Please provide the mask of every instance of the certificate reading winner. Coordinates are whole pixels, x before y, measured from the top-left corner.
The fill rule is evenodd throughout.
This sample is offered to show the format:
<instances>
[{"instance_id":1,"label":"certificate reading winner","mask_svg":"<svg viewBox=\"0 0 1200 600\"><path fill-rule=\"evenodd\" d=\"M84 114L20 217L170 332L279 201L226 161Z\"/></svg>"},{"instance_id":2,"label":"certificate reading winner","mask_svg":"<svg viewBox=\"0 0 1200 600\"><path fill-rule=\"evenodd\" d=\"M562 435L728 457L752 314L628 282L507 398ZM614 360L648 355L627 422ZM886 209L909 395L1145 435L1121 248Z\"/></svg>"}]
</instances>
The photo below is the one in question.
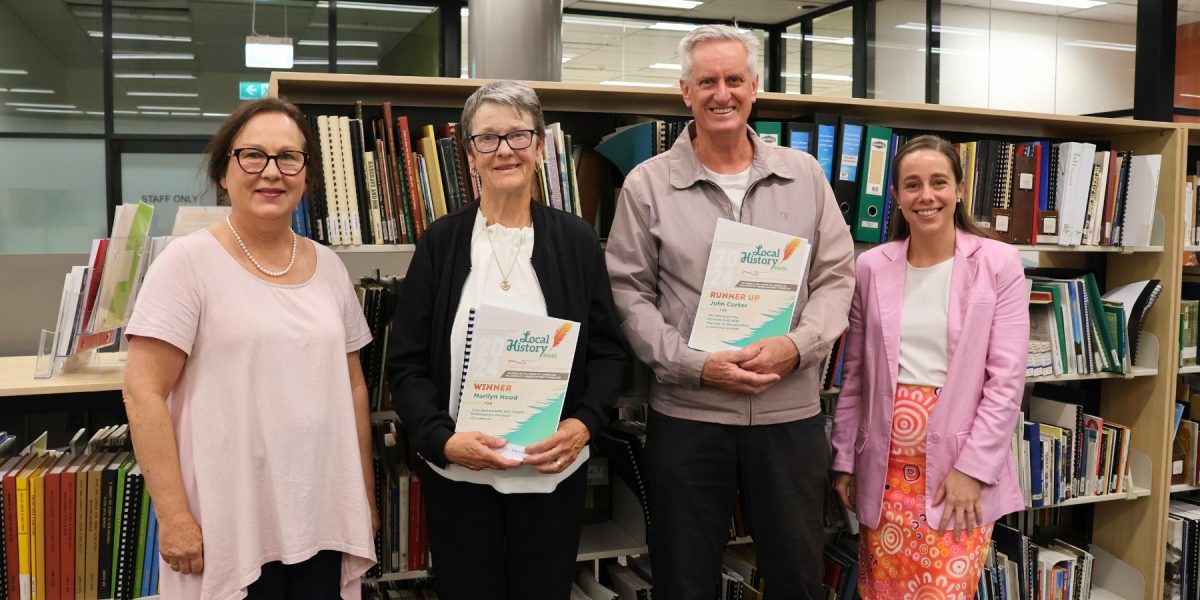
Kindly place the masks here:
<instances>
[{"instance_id":1,"label":"certificate reading winner","mask_svg":"<svg viewBox=\"0 0 1200 600\"><path fill-rule=\"evenodd\" d=\"M579 333L579 323L491 306L483 305L474 314L474 320L468 324L467 363L455 431L478 431L506 439L509 443L498 451L501 456L515 460L523 459L525 446L538 442L557 431L569 379Z\"/></svg>"},{"instance_id":2,"label":"certificate reading winner","mask_svg":"<svg viewBox=\"0 0 1200 600\"><path fill-rule=\"evenodd\" d=\"M799 291L807 269L811 246L805 239L723 219L717 222L700 300L688 344L692 348L705 351L715 351L741 348L761 339L785 334L789 331Z\"/></svg>"}]
</instances>

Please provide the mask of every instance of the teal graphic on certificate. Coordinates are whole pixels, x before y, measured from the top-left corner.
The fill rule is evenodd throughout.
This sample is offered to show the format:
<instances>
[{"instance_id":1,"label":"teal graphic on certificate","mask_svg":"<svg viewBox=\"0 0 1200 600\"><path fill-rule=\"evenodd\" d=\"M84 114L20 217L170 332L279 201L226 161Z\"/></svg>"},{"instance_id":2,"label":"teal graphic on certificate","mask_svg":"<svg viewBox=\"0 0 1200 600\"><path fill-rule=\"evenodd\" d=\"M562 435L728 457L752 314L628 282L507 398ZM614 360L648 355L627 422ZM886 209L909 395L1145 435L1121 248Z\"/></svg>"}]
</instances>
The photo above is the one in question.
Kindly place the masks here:
<instances>
[{"instance_id":1,"label":"teal graphic on certificate","mask_svg":"<svg viewBox=\"0 0 1200 600\"><path fill-rule=\"evenodd\" d=\"M786 334L790 329L800 287L805 279L811 248L809 241L799 237L722 219L717 222L702 291L688 344L692 348L705 351L714 351L741 348L766 338Z\"/></svg>"},{"instance_id":2,"label":"teal graphic on certificate","mask_svg":"<svg viewBox=\"0 0 1200 600\"><path fill-rule=\"evenodd\" d=\"M564 402L579 333L579 323L487 305L475 310L473 319L468 326L466 365L455 431L478 431L506 439L509 443L497 452L503 457L519 460L525 456L524 447L542 440L556 432Z\"/></svg>"}]
</instances>

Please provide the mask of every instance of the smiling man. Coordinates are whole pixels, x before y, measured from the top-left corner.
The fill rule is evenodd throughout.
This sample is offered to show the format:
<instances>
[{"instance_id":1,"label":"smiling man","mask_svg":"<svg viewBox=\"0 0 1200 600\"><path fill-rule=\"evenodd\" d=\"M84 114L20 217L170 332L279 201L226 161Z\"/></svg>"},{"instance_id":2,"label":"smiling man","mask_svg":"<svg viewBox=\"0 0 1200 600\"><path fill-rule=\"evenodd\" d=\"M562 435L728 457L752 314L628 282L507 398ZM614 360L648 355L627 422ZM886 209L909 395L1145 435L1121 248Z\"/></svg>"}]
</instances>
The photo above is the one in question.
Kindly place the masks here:
<instances>
[{"instance_id":1,"label":"smiling man","mask_svg":"<svg viewBox=\"0 0 1200 600\"><path fill-rule=\"evenodd\" d=\"M757 40L731 27L711 25L695 29L679 43L682 61L681 92L695 119L668 151L637 166L625 180L607 247L607 264L622 328L638 358L653 370L648 437L652 522L650 546L657 600L708 600L718 585L723 554L739 488L770 600L821 598L823 509L829 486L830 454L818 397L820 363L845 328L854 284L851 237L817 161L805 153L763 143L747 125L758 92ZM687 347L718 219L732 220L806 238L813 246L806 282L800 288L790 331L737 350L706 352Z\"/></svg>"}]
</instances>

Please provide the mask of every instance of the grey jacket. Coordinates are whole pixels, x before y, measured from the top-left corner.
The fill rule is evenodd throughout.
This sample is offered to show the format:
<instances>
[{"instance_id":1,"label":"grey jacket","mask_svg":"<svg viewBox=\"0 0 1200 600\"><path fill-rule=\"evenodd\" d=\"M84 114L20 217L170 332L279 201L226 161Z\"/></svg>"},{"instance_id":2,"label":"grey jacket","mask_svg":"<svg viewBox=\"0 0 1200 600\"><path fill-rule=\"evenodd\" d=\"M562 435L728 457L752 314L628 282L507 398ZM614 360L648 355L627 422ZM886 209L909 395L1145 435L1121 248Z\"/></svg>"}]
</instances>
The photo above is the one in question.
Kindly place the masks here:
<instances>
[{"instance_id":1,"label":"grey jacket","mask_svg":"<svg viewBox=\"0 0 1200 600\"><path fill-rule=\"evenodd\" d=\"M854 287L853 242L830 187L814 157L792 149L765 144L747 127L754 149L750 181L741 212L740 222L806 238L813 246L806 285L801 287L789 337L799 350L800 360L797 370L760 395L744 395L701 386L700 374L708 353L687 346L704 279L713 234L718 218L739 220L723 190L709 180L690 143L694 125L687 128L668 151L638 165L624 181L606 248L607 265L621 327L637 357L657 375L650 388L650 407L671 417L733 425L775 424L812 417L820 412L818 393L821 363L848 324L848 313Z\"/></svg>"}]
</instances>

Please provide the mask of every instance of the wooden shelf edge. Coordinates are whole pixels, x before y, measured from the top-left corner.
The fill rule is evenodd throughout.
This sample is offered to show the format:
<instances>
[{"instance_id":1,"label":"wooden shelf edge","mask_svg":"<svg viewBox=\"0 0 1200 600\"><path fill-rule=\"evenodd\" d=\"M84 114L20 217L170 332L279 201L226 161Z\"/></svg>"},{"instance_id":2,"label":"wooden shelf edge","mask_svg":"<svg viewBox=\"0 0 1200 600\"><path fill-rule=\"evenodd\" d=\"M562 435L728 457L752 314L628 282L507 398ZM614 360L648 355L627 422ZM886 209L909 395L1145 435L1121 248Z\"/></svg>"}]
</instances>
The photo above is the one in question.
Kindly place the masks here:
<instances>
[{"instance_id":1,"label":"wooden shelf edge","mask_svg":"<svg viewBox=\"0 0 1200 600\"><path fill-rule=\"evenodd\" d=\"M410 571L390 573L386 573L377 578L367 578L365 577L361 580L365 583L368 583L422 579L429 577L428 571Z\"/></svg>"},{"instance_id":2,"label":"wooden shelf edge","mask_svg":"<svg viewBox=\"0 0 1200 600\"><path fill-rule=\"evenodd\" d=\"M415 251L415 244L365 244L363 245L339 246L330 246L328 247L336 253L411 253Z\"/></svg>"},{"instance_id":3,"label":"wooden shelf edge","mask_svg":"<svg viewBox=\"0 0 1200 600\"><path fill-rule=\"evenodd\" d=\"M1183 374L1191 374L1200 373L1200 365L1191 365L1179 367L1177 373L1182 375Z\"/></svg>"},{"instance_id":4,"label":"wooden shelf edge","mask_svg":"<svg viewBox=\"0 0 1200 600\"><path fill-rule=\"evenodd\" d=\"M1187 484L1175 484L1170 486L1169 491L1171 493L1187 492L1189 491L1200 490L1200 486Z\"/></svg>"},{"instance_id":5,"label":"wooden shelf edge","mask_svg":"<svg viewBox=\"0 0 1200 600\"><path fill-rule=\"evenodd\" d=\"M1134 500L1153 495L1150 489L1135 486L1130 493L1121 493L1072 498L1061 503L1037 507L1028 507L1024 510L1033 511L1054 508L1059 508L1071 506L1075 506L1121 500Z\"/></svg>"}]
</instances>

